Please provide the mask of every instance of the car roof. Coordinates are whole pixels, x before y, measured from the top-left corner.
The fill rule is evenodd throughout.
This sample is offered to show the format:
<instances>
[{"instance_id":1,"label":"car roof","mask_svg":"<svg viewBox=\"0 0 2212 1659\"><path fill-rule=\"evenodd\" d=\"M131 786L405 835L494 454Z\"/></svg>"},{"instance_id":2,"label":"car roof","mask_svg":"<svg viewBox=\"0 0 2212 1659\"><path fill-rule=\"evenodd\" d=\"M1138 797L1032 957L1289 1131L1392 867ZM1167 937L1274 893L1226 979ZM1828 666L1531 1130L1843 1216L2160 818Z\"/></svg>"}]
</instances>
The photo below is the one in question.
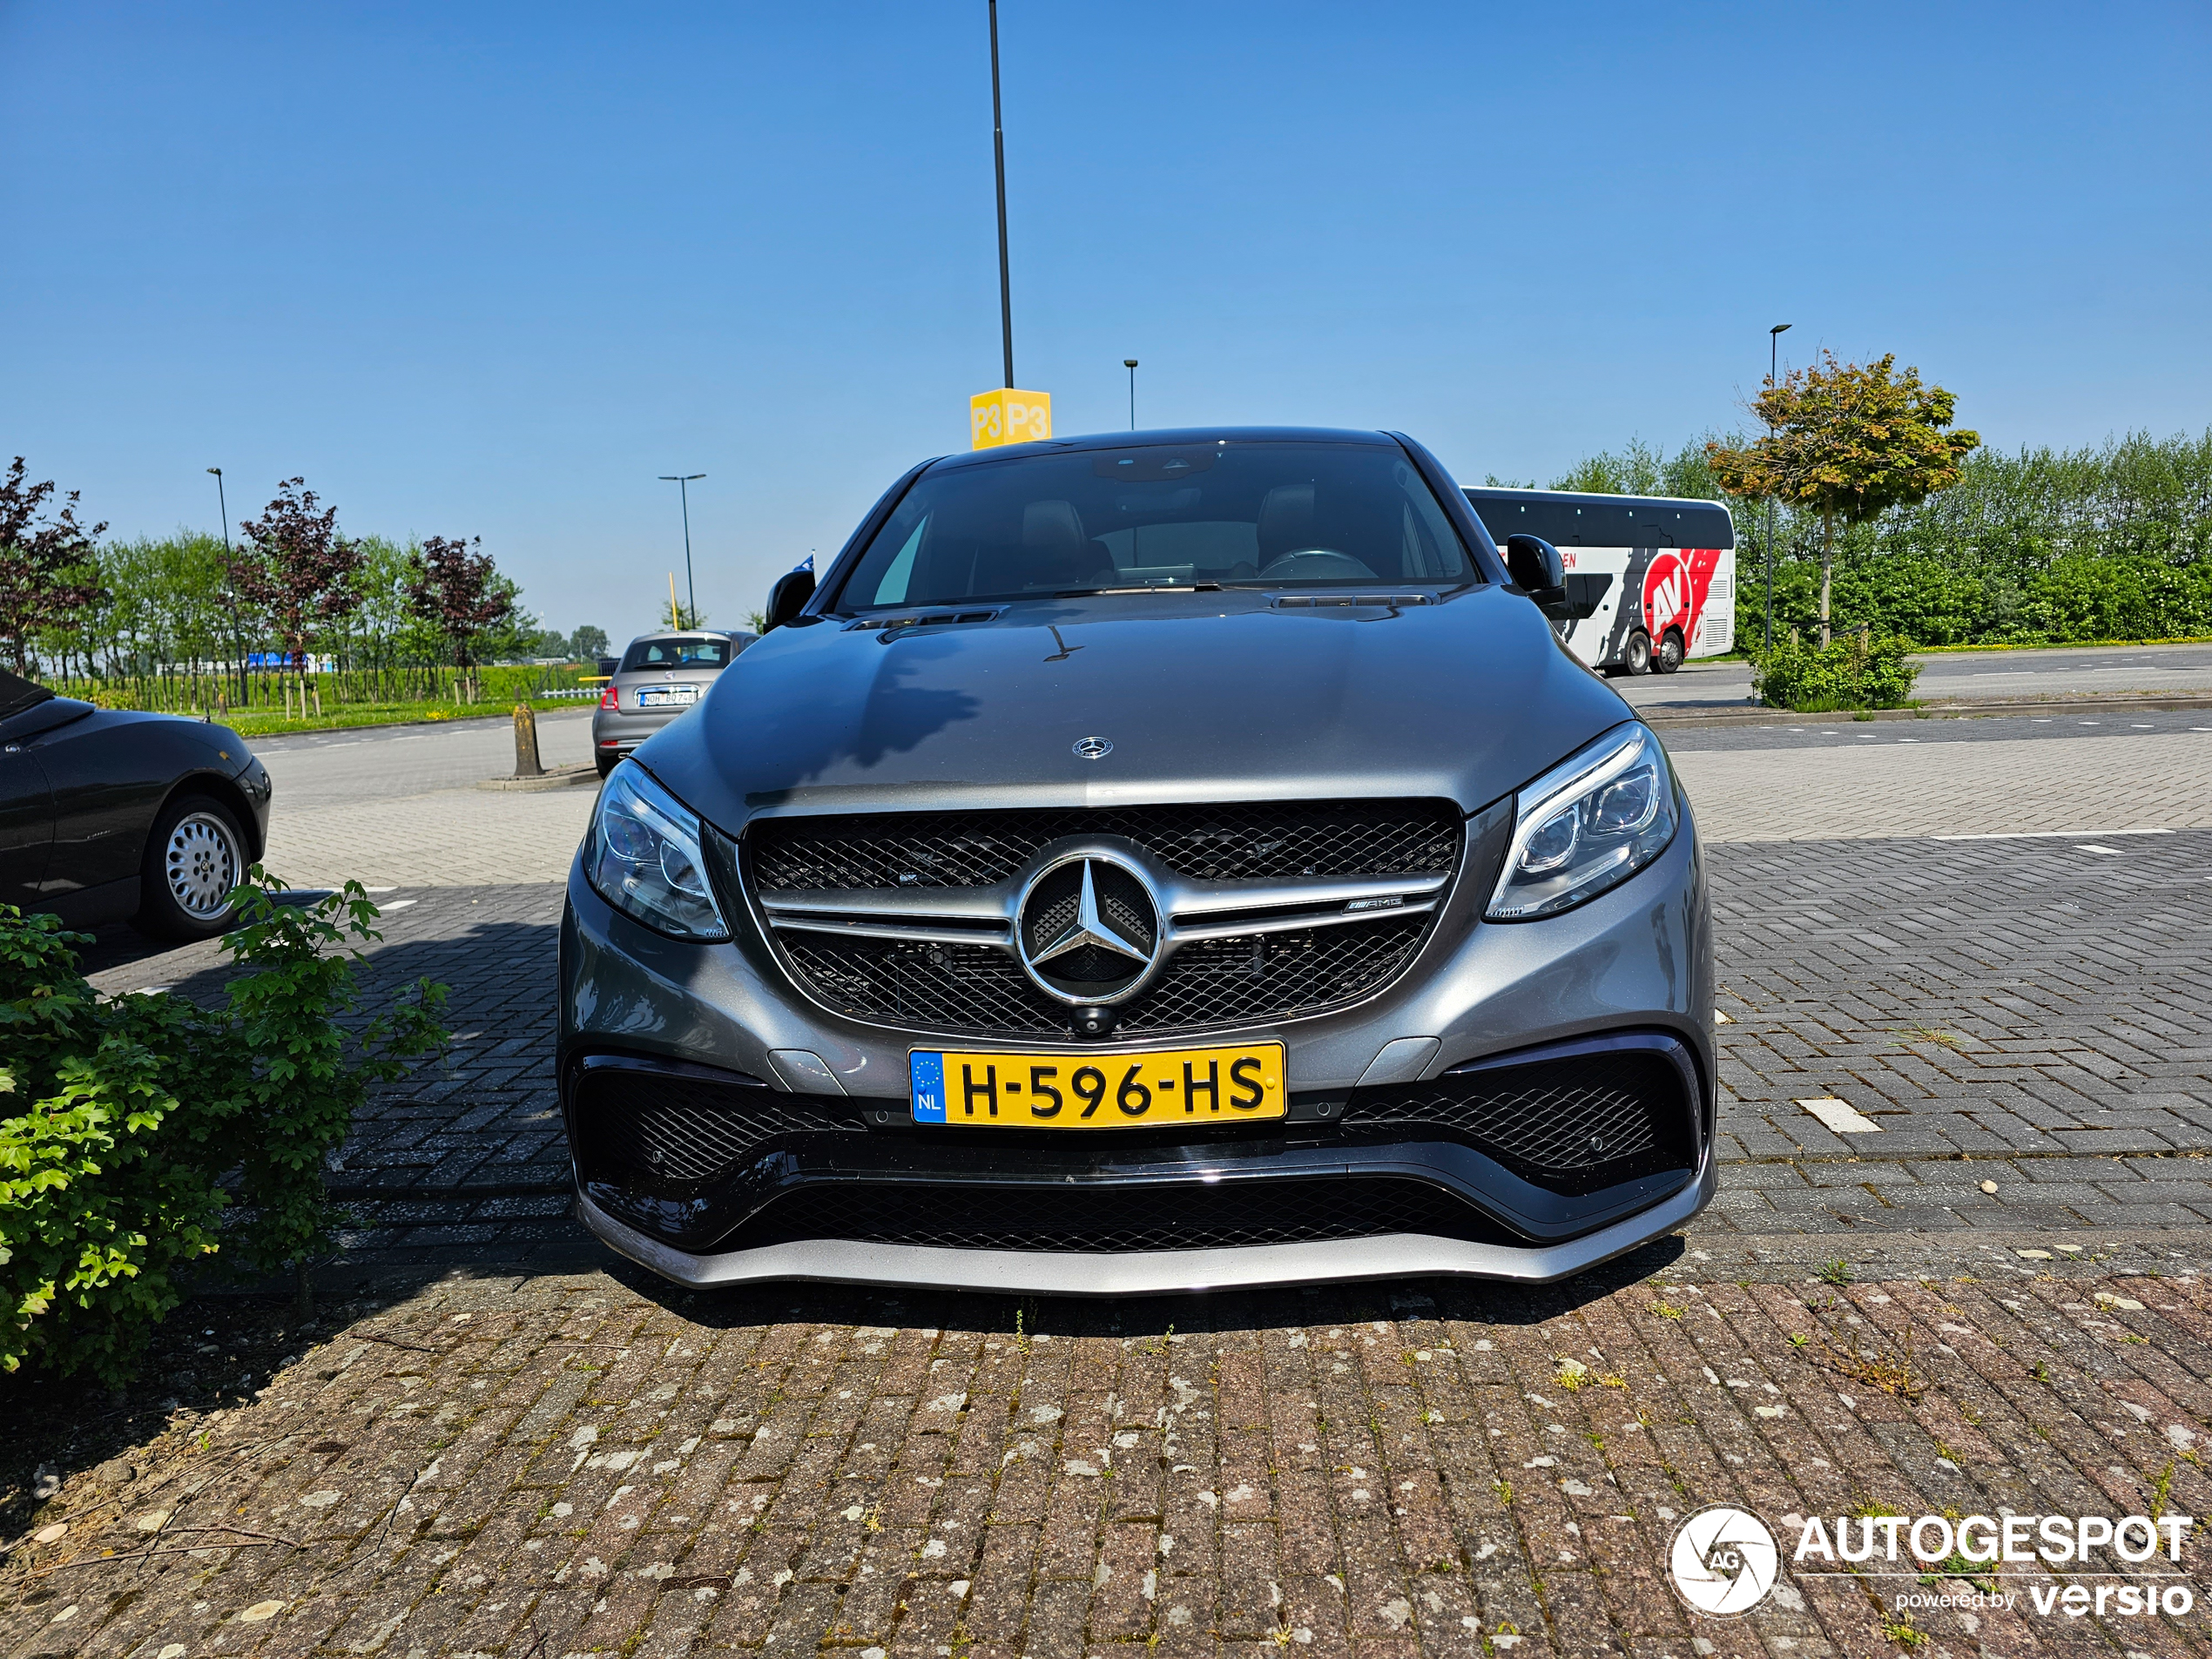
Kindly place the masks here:
<instances>
[{"instance_id":1,"label":"car roof","mask_svg":"<svg viewBox=\"0 0 2212 1659\"><path fill-rule=\"evenodd\" d=\"M738 637L751 637L746 631L693 630L654 632L631 637L630 644L672 641L716 639L728 641Z\"/></svg>"},{"instance_id":2,"label":"car roof","mask_svg":"<svg viewBox=\"0 0 2212 1659\"><path fill-rule=\"evenodd\" d=\"M1119 433L1100 433L1001 446L937 459L927 464L929 470L988 464L1001 461L1034 458L1055 453L1109 451L1146 447L1182 447L1206 443L1292 442L1339 444L1396 448L1398 441L1379 431L1321 428L1223 426Z\"/></svg>"}]
</instances>

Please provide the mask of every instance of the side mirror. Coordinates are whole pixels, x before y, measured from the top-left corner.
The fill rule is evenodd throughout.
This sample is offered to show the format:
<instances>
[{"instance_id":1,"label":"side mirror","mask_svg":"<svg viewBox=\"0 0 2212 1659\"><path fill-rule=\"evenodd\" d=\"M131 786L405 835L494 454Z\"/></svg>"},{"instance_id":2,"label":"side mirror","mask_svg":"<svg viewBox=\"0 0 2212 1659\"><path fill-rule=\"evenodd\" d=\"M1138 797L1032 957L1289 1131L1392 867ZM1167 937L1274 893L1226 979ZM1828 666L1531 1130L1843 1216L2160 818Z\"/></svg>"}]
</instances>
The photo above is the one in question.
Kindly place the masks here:
<instances>
[{"instance_id":1,"label":"side mirror","mask_svg":"<svg viewBox=\"0 0 2212 1659\"><path fill-rule=\"evenodd\" d=\"M779 577L772 586L766 607L763 633L790 623L798 616L815 592L816 578L813 570L801 569L791 571Z\"/></svg>"},{"instance_id":2,"label":"side mirror","mask_svg":"<svg viewBox=\"0 0 2212 1659\"><path fill-rule=\"evenodd\" d=\"M1509 576L1540 608L1559 605L1568 601L1564 559L1554 544L1530 534L1515 534L1507 538L1505 550Z\"/></svg>"}]
</instances>

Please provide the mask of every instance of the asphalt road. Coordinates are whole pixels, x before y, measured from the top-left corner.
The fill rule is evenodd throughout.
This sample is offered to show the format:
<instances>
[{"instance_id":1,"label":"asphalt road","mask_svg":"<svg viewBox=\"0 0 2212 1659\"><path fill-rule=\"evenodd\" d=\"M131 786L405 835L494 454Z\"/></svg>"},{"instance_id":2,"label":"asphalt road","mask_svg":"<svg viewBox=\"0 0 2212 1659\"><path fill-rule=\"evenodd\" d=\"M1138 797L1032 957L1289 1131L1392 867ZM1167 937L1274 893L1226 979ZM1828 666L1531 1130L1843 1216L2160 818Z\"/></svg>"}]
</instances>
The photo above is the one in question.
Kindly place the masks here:
<instances>
[{"instance_id":1,"label":"asphalt road","mask_svg":"<svg viewBox=\"0 0 2212 1659\"><path fill-rule=\"evenodd\" d=\"M2212 644L2187 644L2088 650L1944 652L1917 657L1921 671L1915 694L1923 698L2016 698L2148 692L2212 691ZM1742 662L1689 663L1673 677L1615 678L1612 683L1625 698L1639 709L1692 710L1702 707L1741 706L1750 696L1750 668Z\"/></svg>"},{"instance_id":2,"label":"asphalt road","mask_svg":"<svg viewBox=\"0 0 2212 1659\"><path fill-rule=\"evenodd\" d=\"M482 779L510 775L515 763L511 720L502 718L252 739L251 746L273 774L278 813L403 798L470 786ZM541 763L549 767L590 760L590 708L536 715Z\"/></svg>"}]
</instances>

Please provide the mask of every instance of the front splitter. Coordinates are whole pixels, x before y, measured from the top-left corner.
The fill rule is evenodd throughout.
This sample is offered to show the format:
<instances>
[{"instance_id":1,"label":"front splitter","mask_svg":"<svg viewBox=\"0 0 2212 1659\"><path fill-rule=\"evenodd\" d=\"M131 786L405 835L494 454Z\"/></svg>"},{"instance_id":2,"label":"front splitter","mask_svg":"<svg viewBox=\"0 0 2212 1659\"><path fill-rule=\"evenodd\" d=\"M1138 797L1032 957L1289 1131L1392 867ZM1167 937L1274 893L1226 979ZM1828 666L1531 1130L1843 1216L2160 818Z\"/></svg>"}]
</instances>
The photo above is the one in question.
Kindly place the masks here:
<instances>
[{"instance_id":1,"label":"front splitter","mask_svg":"<svg viewBox=\"0 0 2212 1659\"><path fill-rule=\"evenodd\" d=\"M1102 1253L970 1250L830 1240L799 1241L712 1254L692 1254L660 1243L611 1217L580 1193L576 1200L586 1225L615 1251L672 1281L698 1287L795 1281L1088 1297L1108 1297L1425 1277L1545 1283L1572 1277L1683 1226L1705 1208L1717 1190L1717 1168L1710 1152L1696 1180L1649 1209L1583 1237L1557 1244L1521 1247L1408 1234L1348 1240L1185 1251Z\"/></svg>"}]
</instances>

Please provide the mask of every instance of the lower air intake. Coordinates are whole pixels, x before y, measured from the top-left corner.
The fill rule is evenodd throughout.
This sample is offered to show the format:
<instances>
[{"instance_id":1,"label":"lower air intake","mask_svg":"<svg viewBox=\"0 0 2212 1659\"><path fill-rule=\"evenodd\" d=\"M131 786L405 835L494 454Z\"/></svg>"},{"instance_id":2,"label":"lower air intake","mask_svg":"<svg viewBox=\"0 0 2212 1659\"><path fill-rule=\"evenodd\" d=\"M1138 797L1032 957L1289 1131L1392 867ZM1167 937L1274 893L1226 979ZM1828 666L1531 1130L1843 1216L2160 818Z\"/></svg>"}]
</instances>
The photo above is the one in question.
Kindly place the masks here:
<instances>
[{"instance_id":1,"label":"lower air intake","mask_svg":"<svg viewBox=\"0 0 2212 1659\"><path fill-rule=\"evenodd\" d=\"M857 1184L803 1189L775 1203L726 1243L732 1249L813 1239L974 1250L1123 1253L1336 1241L1408 1233L1487 1242L1512 1242L1511 1237L1467 1204L1425 1183L1390 1178L1319 1183L1283 1180L1168 1187L945 1188Z\"/></svg>"},{"instance_id":2,"label":"lower air intake","mask_svg":"<svg viewBox=\"0 0 2212 1659\"><path fill-rule=\"evenodd\" d=\"M1356 1090L1342 1120L1345 1129L1429 1127L1478 1148L1527 1181L1563 1194L1581 1195L1645 1175L1696 1166L1695 1121L1683 1065L1669 1052L1679 1046L1663 1040L1653 1048L1581 1053L1524 1063L1448 1073L1430 1081Z\"/></svg>"},{"instance_id":3,"label":"lower air intake","mask_svg":"<svg viewBox=\"0 0 2212 1659\"><path fill-rule=\"evenodd\" d=\"M745 1169L773 1140L798 1133L865 1132L857 1106L853 1103L787 1094L733 1076L726 1080L655 1069L587 1064L572 1085L570 1116L577 1163L585 1181L676 1196L703 1190Z\"/></svg>"}]
</instances>

